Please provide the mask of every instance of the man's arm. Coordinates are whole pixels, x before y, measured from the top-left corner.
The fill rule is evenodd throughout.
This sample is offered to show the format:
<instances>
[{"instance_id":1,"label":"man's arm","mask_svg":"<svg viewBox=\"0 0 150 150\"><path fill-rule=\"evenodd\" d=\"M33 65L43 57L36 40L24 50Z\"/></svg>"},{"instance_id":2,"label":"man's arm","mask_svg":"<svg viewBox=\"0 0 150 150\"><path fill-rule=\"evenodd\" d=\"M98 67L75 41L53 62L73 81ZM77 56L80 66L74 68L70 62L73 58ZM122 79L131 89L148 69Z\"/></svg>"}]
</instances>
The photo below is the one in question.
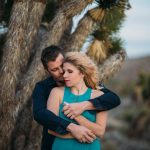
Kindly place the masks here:
<instances>
[{"instance_id":1,"label":"man's arm","mask_svg":"<svg viewBox=\"0 0 150 150\"><path fill-rule=\"evenodd\" d=\"M60 134L65 134L69 132L67 131L66 130L67 126L71 123L57 116L52 112L46 109L47 99L48 98L45 94L46 90L44 86L39 84L36 84L35 89L34 89L32 97L33 97L33 115L35 120L40 124L46 127L51 130L56 132Z\"/></svg>"},{"instance_id":2,"label":"man's arm","mask_svg":"<svg viewBox=\"0 0 150 150\"><path fill-rule=\"evenodd\" d=\"M77 116L81 114L86 110L90 110L103 111L109 110L114 108L118 106L119 104L120 106L120 99L115 93L108 89L104 87L101 90L104 94L98 97L91 99L88 101L86 101L78 103L74 103L67 105L64 106L63 110L65 115L70 118L72 119Z\"/></svg>"},{"instance_id":3,"label":"man's arm","mask_svg":"<svg viewBox=\"0 0 150 150\"><path fill-rule=\"evenodd\" d=\"M90 101L88 102L91 102L95 108L96 110L100 111L104 111L112 109L118 106L118 104L119 106L121 102L119 97L115 93L108 89L104 87L100 90L104 93L104 94L96 98L88 100Z\"/></svg>"}]
</instances>

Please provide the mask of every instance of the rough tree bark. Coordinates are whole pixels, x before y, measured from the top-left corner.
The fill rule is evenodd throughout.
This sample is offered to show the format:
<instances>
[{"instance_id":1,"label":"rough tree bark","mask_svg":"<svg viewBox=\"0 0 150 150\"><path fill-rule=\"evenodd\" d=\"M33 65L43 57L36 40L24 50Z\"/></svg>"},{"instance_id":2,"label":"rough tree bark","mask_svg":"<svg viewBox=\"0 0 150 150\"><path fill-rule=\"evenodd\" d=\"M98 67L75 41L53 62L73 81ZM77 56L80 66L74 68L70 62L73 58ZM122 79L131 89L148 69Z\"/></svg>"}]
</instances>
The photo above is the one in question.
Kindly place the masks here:
<instances>
[{"instance_id":1,"label":"rough tree bark","mask_svg":"<svg viewBox=\"0 0 150 150\"><path fill-rule=\"evenodd\" d=\"M31 96L35 83L43 78L46 74L40 61L40 57L42 49L52 44L56 44L59 45L65 32L69 29L70 31L72 22L71 21L72 17L80 13L89 4L93 2L93 0L71 0L66 3L62 3L61 7L56 13L55 17L49 24L48 28L40 38L41 39L39 43L36 43L37 33L39 32L39 28L46 4L46 0L16 0L13 5L11 18L10 19L9 30L7 36L5 45L3 50L4 54L3 55L1 64L0 89L0 100L1 98L0 107L0 117L1 121L0 126L0 150L31 150L29 149L35 150L39 149L40 142L41 136L41 129L38 124L33 121L31 108L32 104ZM75 50L79 49L83 44L89 33L94 27L95 22L91 18L90 16L86 15L80 22L79 26L76 31L71 37L71 42L67 44L73 47L71 49ZM113 68L112 72L119 66L119 62L123 62L122 61L125 55L120 53L113 57L113 59L110 59L114 69ZM85 28L88 23L88 26L83 35L83 28ZM34 51L32 47L38 44L38 48L36 47ZM82 37L79 40L78 38L82 32ZM69 47L66 49L70 50ZM107 76L107 73L104 74Z\"/></svg>"},{"instance_id":2,"label":"rough tree bark","mask_svg":"<svg viewBox=\"0 0 150 150\"><path fill-rule=\"evenodd\" d=\"M74 33L68 37L69 41L68 42L64 48L68 51L70 50L71 51L80 51L86 39L91 32L94 31L94 28L99 25L104 16L104 11L100 11L102 10L97 8L95 8L87 12L85 16L79 21L78 26ZM91 14L91 12L94 12L96 15ZM98 12L100 12L101 13L97 13L97 10L98 9L99 11Z\"/></svg>"},{"instance_id":3,"label":"rough tree bark","mask_svg":"<svg viewBox=\"0 0 150 150\"><path fill-rule=\"evenodd\" d=\"M120 69L126 57L126 53L125 50L121 50L115 54L112 55L106 59L103 63L104 64L101 64L98 66L100 74L99 73L101 81L102 82L110 78L114 74Z\"/></svg>"},{"instance_id":4,"label":"rough tree bark","mask_svg":"<svg viewBox=\"0 0 150 150\"><path fill-rule=\"evenodd\" d=\"M2 60L2 64L0 81L1 93L1 119L2 121L0 127L0 132L2 136L0 143L0 149L6 149L8 146L11 138L11 134L14 128L15 123L17 119L19 112L22 108L24 103L30 98L34 84L38 80L39 80L45 75L42 66L41 66L39 57L41 51L37 51L35 55L34 59L26 74L21 77L21 68L24 68L29 61L25 59L28 59L30 55L30 50L32 47L31 43L32 43L35 35L36 35L39 24L45 7L45 1L39 0L32 1L28 0L27 1L23 0L15 0L12 11L12 15L10 20L9 31L7 36L7 40L4 49L4 54ZM80 3L74 0L69 3L59 11L49 27L50 31L44 37L41 43L40 50L49 45L50 44L58 44L63 32L67 27L66 23L68 17L71 17L78 13L87 6L89 2L81 0ZM20 58L25 58L22 63ZM34 29L33 33L31 32L32 26ZM17 79L23 78L21 82ZM24 55L21 54L24 49ZM35 20L35 24L31 21ZM42 5L38 6L39 2ZM27 33L32 33L32 37L31 35ZM76 7L79 5L81 7ZM36 22L38 24L35 26Z\"/></svg>"},{"instance_id":5,"label":"rough tree bark","mask_svg":"<svg viewBox=\"0 0 150 150\"><path fill-rule=\"evenodd\" d=\"M0 143L0 149L6 149L6 148L9 144L12 131L13 131L15 122L17 118L17 114L15 114L15 111L19 111L19 109L20 105L16 106L18 102L16 98L17 83L18 83L20 76L21 72L21 68L25 67L27 63L29 55L29 49L27 49L32 47L32 38L36 35L38 27L40 23L43 13L45 6L45 2L40 2L36 1L35 3L30 0L24 0L20 1L15 1L12 10L12 14L10 20L9 31L7 35L7 40L5 44L3 57L2 60L0 83L1 92L0 92L2 108L1 106L1 119L2 121L0 125L0 132L2 136ZM23 64L22 61L22 57L27 58L26 63L23 58ZM35 13L35 9L36 9L38 8L39 13ZM31 30L33 29L34 28L33 32L30 31ZM31 33L33 34L29 34L29 31ZM27 40L28 38L28 42L27 44Z\"/></svg>"},{"instance_id":6,"label":"rough tree bark","mask_svg":"<svg viewBox=\"0 0 150 150\"><path fill-rule=\"evenodd\" d=\"M75 31L71 36L70 34L70 39L66 45L65 49L68 51L70 50L71 51L80 51L81 48L87 37L91 32L92 29L95 24L96 26L96 22L94 22L92 18L87 14L84 18L80 20L79 25Z\"/></svg>"}]
</instances>

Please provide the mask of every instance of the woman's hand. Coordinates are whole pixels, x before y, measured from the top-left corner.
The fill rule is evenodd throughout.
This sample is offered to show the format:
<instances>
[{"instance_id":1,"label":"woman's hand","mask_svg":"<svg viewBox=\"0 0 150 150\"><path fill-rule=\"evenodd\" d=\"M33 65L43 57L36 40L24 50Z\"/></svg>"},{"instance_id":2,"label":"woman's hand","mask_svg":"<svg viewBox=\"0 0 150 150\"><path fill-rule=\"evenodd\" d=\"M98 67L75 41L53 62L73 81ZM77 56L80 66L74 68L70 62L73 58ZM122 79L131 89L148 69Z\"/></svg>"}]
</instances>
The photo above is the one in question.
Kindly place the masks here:
<instances>
[{"instance_id":1,"label":"woman's hand","mask_svg":"<svg viewBox=\"0 0 150 150\"><path fill-rule=\"evenodd\" d=\"M72 104L66 103L64 101L64 104L63 111L66 116L71 119L73 119L78 116L82 114L84 111L89 110L93 110L94 108L92 103L88 101L83 101L85 102L71 103Z\"/></svg>"},{"instance_id":2,"label":"woman's hand","mask_svg":"<svg viewBox=\"0 0 150 150\"><path fill-rule=\"evenodd\" d=\"M85 110L85 104L82 102L78 103L70 103L72 104L64 103L64 105L63 110L62 110L67 117L71 119L73 119L77 116L81 115Z\"/></svg>"}]
</instances>

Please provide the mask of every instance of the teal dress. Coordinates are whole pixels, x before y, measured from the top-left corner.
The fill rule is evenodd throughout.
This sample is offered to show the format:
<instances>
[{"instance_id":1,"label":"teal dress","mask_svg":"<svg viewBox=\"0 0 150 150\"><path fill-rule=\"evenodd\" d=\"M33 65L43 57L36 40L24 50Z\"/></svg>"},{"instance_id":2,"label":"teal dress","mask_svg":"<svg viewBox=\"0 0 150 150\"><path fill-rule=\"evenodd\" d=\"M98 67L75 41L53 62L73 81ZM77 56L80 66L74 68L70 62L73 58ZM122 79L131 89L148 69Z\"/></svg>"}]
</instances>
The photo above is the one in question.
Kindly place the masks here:
<instances>
[{"instance_id":1,"label":"teal dress","mask_svg":"<svg viewBox=\"0 0 150 150\"><path fill-rule=\"evenodd\" d=\"M65 139L57 137L56 137L53 144L52 149L53 150L100 150L100 141L97 137L92 143L81 143L79 142L75 139L74 138L70 139ZM86 92L84 94L80 95L76 95L72 93L70 88L66 87L65 86L64 93L64 94L62 102L59 109L59 115L60 117L69 121L78 124L75 121L70 119L66 117L62 111L64 101L68 103L82 102L90 99L91 95L91 93L92 89L88 88ZM89 120L93 122L97 121L96 120L96 113L87 111L84 111L82 115Z\"/></svg>"}]
</instances>

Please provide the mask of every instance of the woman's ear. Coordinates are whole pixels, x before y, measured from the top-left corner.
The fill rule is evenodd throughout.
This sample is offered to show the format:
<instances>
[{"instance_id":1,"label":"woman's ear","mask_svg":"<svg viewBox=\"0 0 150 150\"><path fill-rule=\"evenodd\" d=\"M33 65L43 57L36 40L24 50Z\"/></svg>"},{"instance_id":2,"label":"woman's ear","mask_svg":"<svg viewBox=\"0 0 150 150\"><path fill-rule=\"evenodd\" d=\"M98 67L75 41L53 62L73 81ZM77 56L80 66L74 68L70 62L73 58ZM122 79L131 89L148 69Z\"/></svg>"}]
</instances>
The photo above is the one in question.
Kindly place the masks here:
<instances>
[{"instance_id":1,"label":"woman's ear","mask_svg":"<svg viewBox=\"0 0 150 150\"><path fill-rule=\"evenodd\" d=\"M84 79L84 74L81 73L81 75Z\"/></svg>"},{"instance_id":2,"label":"woman's ear","mask_svg":"<svg viewBox=\"0 0 150 150\"><path fill-rule=\"evenodd\" d=\"M84 78L84 74L81 72L79 72L79 75L83 78Z\"/></svg>"}]
</instances>

